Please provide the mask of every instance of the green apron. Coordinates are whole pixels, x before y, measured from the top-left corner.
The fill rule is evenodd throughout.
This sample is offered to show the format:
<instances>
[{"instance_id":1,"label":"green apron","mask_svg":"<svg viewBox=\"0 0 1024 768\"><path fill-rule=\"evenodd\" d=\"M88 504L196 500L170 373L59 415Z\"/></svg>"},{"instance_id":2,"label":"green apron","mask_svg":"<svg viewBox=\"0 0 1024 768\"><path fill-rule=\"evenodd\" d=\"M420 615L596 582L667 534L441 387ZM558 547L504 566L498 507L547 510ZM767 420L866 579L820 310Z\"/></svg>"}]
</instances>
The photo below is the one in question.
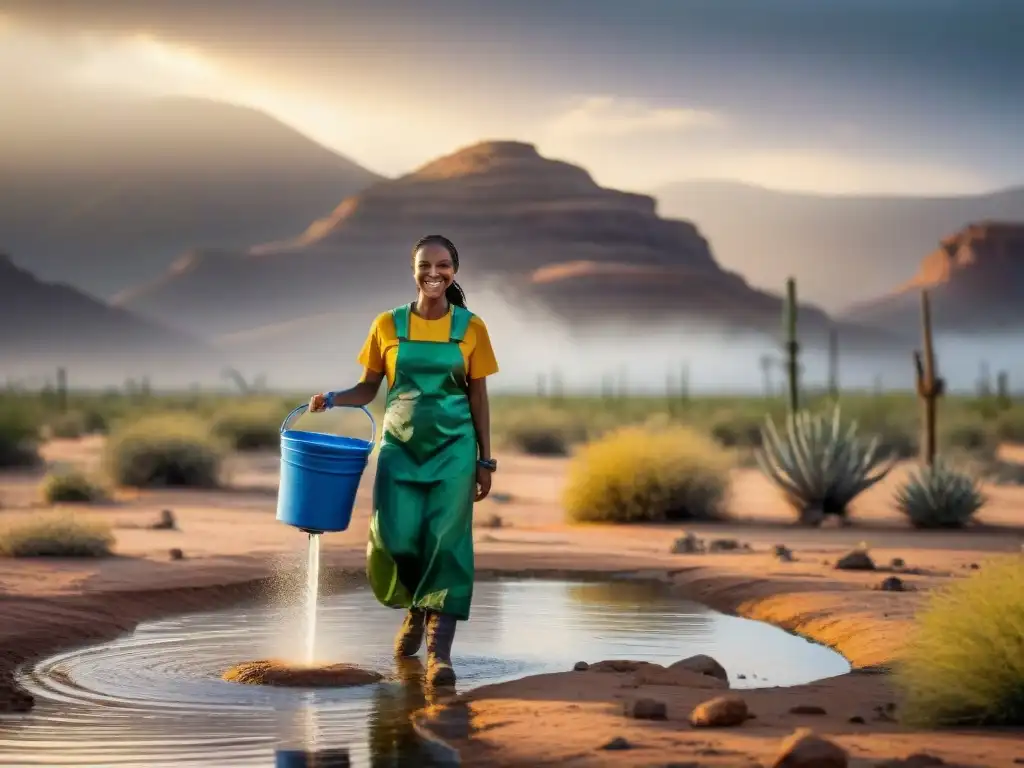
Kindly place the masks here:
<instances>
[{"instance_id":1,"label":"green apron","mask_svg":"<svg viewBox=\"0 0 1024 768\"><path fill-rule=\"evenodd\" d=\"M379 603L396 608L423 608L465 619L469 616L474 576L472 515L476 486L477 441L468 398L466 369L460 345L473 315L466 309L452 305L450 338L447 343L409 340L409 319L413 304L392 310L398 341L394 380L388 392L374 490L374 511L370 527L367 555L367 578Z\"/></svg>"}]
</instances>

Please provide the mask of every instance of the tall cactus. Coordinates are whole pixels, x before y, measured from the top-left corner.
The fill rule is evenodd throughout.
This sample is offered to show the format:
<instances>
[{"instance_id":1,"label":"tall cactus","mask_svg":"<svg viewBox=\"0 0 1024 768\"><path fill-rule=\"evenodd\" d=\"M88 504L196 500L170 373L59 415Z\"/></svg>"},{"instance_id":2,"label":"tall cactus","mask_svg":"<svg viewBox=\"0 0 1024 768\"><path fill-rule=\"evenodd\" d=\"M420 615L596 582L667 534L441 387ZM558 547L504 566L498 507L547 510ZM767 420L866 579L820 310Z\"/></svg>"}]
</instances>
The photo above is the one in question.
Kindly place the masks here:
<instances>
[{"instance_id":1,"label":"tall cactus","mask_svg":"<svg viewBox=\"0 0 1024 768\"><path fill-rule=\"evenodd\" d=\"M67 411L68 407L68 400L67 377L66 370L63 366L57 369L57 382L56 386L57 404L57 409L63 413Z\"/></svg>"},{"instance_id":2,"label":"tall cactus","mask_svg":"<svg viewBox=\"0 0 1024 768\"><path fill-rule=\"evenodd\" d=\"M839 396L839 349L838 332L835 327L831 327L829 331L828 362L828 386L830 397L834 400L838 400Z\"/></svg>"},{"instance_id":3,"label":"tall cactus","mask_svg":"<svg viewBox=\"0 0 1024 768\"><path fill-rule=\"evenodd\" d=\"M1000 370L997 375L997 394L998 406L1002 409L1007 409L1011 407L1012 403L1009 391L1009 385L1008 372L1004 370Z\"/></svg>"},{"instance_id":4,"label":"tall cactus","mask_svg":"<svg viewBox=\"0 0 1024 768\"><path fill-rule=\"evenodd\" d=\"M921 292L921 312L923 353L920 349L914 352L917 393L922 402L923 430L921 449L921 460L926 466L934 467L937 450L936 425L938 400L945 392L945 381L937 375L931 323L930 301L927 290Z\"/></svg>"},{"instance_id":5,"label":"tall cactus","mask_svg":"<svg viewBox=\"0 0 1024 768\"><path fill-rule=\"evenodd\" d=\"M797 335L797 303L796 282L794 278L788 278L787 283L787 293L784 308L784 321L786 365L788 378L789 409L794 415L799 409L799 345Z\"/></svg>"}]
</instances>

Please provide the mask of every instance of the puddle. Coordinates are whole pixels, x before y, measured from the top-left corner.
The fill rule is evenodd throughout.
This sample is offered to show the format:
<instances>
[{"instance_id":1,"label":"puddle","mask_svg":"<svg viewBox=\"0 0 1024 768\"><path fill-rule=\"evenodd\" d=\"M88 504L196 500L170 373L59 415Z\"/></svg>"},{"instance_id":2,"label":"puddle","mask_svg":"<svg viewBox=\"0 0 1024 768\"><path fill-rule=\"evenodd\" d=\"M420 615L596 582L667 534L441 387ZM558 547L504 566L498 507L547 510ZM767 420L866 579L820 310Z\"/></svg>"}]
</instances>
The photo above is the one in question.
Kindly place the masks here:
<instances>
[{"instance_id":1,"label":"puddle","mask_svg":"<svg viewBox=\"0 0 1024 768\"><path fill-rule=\"evenodd\" d=\"M284 647L300 648L298 614L295 610L254 606L146 623L123 639L50 657L22 673L21 681L38 699L31 713L0 718L0 764L80 766L313 766L431 766L408 725L408 713L426 703L416 663L397 669L390 655L392 637L402 619L401 613L378 606L367 588L361 587L322 600L317 651L320 660L351 663L381 671L389 681L357 689L304 691L243 686L219 680L224 669L239 661L280 655ZM678 600L656 586L629 582L587 584L551 581L478 582L471 621L460 624L453 655L461 690L531 674L570 670L575 662L618 658L670 663L701 652L717 658L729 672L733 688L801 684L847 672L850 666L840 655L767 625L717 614L699 605Z\"/></svg>"}]
</instances>

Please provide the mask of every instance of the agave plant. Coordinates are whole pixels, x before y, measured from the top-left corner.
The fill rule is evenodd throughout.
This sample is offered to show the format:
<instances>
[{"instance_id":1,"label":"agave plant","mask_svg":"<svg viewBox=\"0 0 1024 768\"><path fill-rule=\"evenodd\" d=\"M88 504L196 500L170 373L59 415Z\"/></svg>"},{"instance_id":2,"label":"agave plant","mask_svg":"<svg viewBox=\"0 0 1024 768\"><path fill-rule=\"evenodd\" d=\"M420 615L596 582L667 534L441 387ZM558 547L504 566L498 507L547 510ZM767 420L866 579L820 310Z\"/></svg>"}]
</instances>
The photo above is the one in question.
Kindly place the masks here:
<instances>
[{"instance_id":1,"label":"agave plant","mask_svg":"<svg viewBox=\"0 0 1024 768\"><path fill-rule=\"evenodd\" d=\"M845 520L848 505L860 493L882 480L892 468L895 460L877 455L878 439L874 438L866 445L858 438L856 421L843 428L840 410L836 405L831 415L800 412L788 416L784 434L778 430L769 416L762 432L763 447L754 452L761 469L782 491L788 500L800 513L801 523L819 524L826 515L835 515Z\"/></svg>"},{"instance_id":2,"label":"agave plant","mask_svg":"<svg viewBox=\"0 0 1024 768\"><path fill-rule=\"evenodd\" d=\"M919 528L960 528L965 526L986 502L978 482L973 476L950 467L945 461L937 459L934 465L921 467L912 473L905 483L895 493L895 502L898 508L908 519L913 526Z\"/></svg>"}]
</instances>

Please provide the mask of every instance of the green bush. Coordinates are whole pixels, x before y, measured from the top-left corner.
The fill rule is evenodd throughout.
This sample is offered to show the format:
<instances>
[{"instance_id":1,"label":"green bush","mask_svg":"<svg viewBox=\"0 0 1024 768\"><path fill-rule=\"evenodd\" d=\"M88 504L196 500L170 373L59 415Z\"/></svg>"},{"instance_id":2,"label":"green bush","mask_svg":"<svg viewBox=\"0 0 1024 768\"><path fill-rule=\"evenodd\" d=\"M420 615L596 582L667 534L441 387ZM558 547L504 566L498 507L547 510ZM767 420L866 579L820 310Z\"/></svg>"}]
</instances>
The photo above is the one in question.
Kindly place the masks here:
<instances>
[{"instance_id":1,"label":"green bush","mask_svg":"<svg viewBox=\"0 0 1024 768\"><path fill-rule=\"evenodd\" d=\"M969 474L955 470L942 460L937 460L933 466L923 466L914 471L903 485L896 491L895 500L897 507L915 528L961 528L968 524L986 500L976 480Z\"/></svg>"},{"instance_id":2,"label":"green bush","mask_svg":"<svg viewBox=\"0 0 1024 768\"><path fill-rule=\"evenodd\" d=\"M0 467L17 467L33 465L39 461L38 448L40 426L33 413L16 403L0 405Z\"/></svg>"},{"instance_id":3,"label":"green bush","mask_svg":"<svg viewBox=\"0 0 1024 768\"><path fill-rule=\"evenodd\" d=\"M938 438L939 447L943 450L963 451L968 453L986 456L994 455L998 446L998 442L993 431L982 424L960 423L955 423L944 427L940 426Z\"/></svg>"},{"instance_id":4,"label":"green bush","mask_svg":"<svg viewBox=\"0 0 1024 768\"><path fill-rule=\"evenodd\" d=\"M564 505L568 519L575 522L652 522L719 519L723 517L731 464L730 455L703 434L687 427L676 426L659 429L628 427L612 432L581 448L571 464L564 494Z\"/></svg>"},{"instance_id":5,"label":"green bush","mask_svg":"<svg viewBox=\"0 0 1024 768\"><path fill-rule=\"evenodd\" d=\"M249 451L276 448L280 446L280 427L285 414L268 405L255 404L247 406L235 406L224 411L215 417L213 424L213 434L235 449L239 451Z\"/></svg>"},{"instance_id":6,"label":"green bush","mask_svg":"<svg viewBox=\"0 0 1024 768\"><path fill-rule=\"evenodd\" d=\"M204 422L184 414L166 414L144 418L116 431L108 440L104 460L111 479L119 485L133 487L178 487L211 488L219 485L220 474L226 447L212 435Z\"/></svg>"},{"instance_id":7,"label":"green bush","mask_svg":"<svg viewBox=\"0 0 1024 768\"><path fill-rule=\"evenodd\" d=\"M764 421L763 417L756 417L752 414L739 414L716 418L711 427L711 434L715 441L724 447L745 449L756 448L762 446L762 436L761 432Z\"/></svg>"},{"instance_id":8,"label":"green bush","mask_svg":"<svg viewBox=\"0 0 1024 768\"><path fill-rule=\"evenodd\" d=\"M901 719L913 727L1000 725L1005 726L1024 726L1024 555L1011 555L984 562L977 572L935 593L916 620L916 632L896 670L896 681L902 695Z\"/></svg>"},{"instance_id":9,"label":"green bush","mask_svg":"<svg viewBox=\"0 0 1024 768\"><path fill-rule=\"evenodd\" d=\"M535 407L516 412L497 420L495 432L498 440L505 446L529 455L542 456L563 456L568 454L574 445L586 439L587 431L582 422L571 414L552 408Z\"/></svg>"},{"instance_id":10,"label":"green bush","mask_svg":"<svg viewBox=\"0 0 1024 768\"><path fill-rule=\"evenodd\" d=\"M59 469L47 474L42 483L42 496L48 503L87 503L103 501L107 499L108 495L104 487L84 473L76 469Z\"/></svg>"},{"instance_id":11,"label":"green bush","mask_svg":"<svg viewBox=\"0 0 1024 768\"><path fill-rule=\"evenodd\" d=\"M997 417L995 425L995 432L998 439L1003 441L1017 443L1024 443L1024 408L1016 407L1002 413Z\"/></svg>"},{"instance_id":12,"label":"green bush","mask_svg":"<svg viewBox=\"0 0 1024 768\"><path fill-rule=\"evenodd\" d=\"M88 432L85 414L77 411L70 411L65 413L59 413L50 419L46 426L49 436L53 438L74 439L80 437Z\"/></svg>"},{"instance_id":13,"label":"green bush","mask_svg":"<svg viewBox=\"0 0 1024 768\"><path fill-rule=\"evenodd\" d=\"M104 557L111 555L115 539L109 525L101 522L87 522L66 514L50 514L8 525L0 531L0 556L7 557Z\"/></svg>"}]
</instances>

